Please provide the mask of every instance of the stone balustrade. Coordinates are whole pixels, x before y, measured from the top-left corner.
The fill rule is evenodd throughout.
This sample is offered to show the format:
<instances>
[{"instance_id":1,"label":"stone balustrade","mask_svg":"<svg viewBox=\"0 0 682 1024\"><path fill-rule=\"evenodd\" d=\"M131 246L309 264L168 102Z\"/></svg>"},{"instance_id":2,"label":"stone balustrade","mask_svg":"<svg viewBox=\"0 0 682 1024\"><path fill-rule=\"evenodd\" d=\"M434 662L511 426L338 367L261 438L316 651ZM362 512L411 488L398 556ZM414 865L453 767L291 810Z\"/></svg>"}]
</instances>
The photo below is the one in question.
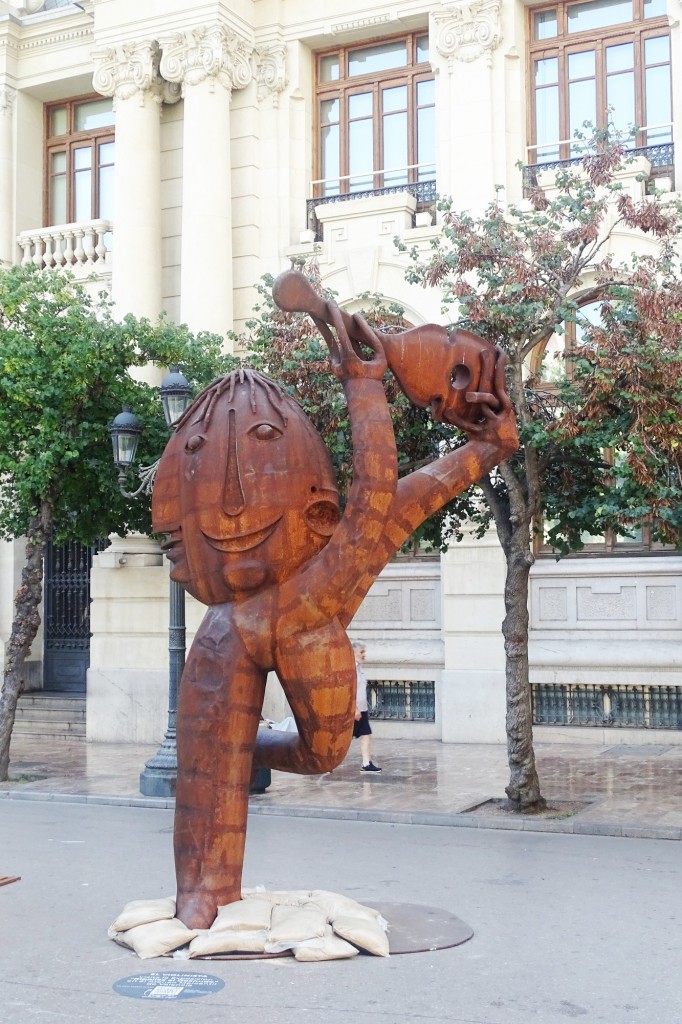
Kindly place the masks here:
<instances>
[{"instance_id":1,"label":"stone balustrade","mask_svg":"<svg viewBox=\"0 0 682 1024\"><path fill-rule=\"evenodd\" d=\"M79 276L92 273L109 273L111 269L112 252L111 239L113 228L112 221L98 219L93 221L45 227L23 231L16 239L23 252L22 265L33 263L40 268L70 268Z\"/></svg>"}]
</instances>

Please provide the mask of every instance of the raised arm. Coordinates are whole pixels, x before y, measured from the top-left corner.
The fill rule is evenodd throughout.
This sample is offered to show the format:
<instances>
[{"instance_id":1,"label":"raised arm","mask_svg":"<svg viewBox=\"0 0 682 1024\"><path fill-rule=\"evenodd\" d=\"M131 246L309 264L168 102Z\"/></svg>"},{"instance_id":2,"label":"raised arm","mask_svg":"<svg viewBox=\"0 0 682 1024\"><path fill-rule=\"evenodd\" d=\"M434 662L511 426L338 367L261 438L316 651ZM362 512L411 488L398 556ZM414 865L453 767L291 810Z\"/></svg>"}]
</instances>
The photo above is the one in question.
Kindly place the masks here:
<instances>
[{"instance_id":1,"label":"raised arm","mask_svg":"<svg viewBox=\"0 0 682 1024\"><path fill-rule=\"evenodd\" d=\"M506 357L499 349L495 349L496 359L493 377L493 391L498 409L491 408L488 394L468 392L467 401L481 409L481 415L475 423L476 430L469 442L399 481L390 514L386 521L382 537L367 564L366 569L340 619L343 625L348 625L378 574L405 541L427 518L517 450L519 441L513 409L505 389L504 372Z\"/></svg>"},{"instance_id":2,"label":"raised arm","mask_svg":"<svg viewBox=\"0 0 682 1024\"><path fill-rule=\"evenodd\" d=\"M283 585L280 606L285 608L289 599L301 593L309 626L317 625L340 614L355 591L358 581L381 539L395 497L397 482L397 457L394 434L382 380L387 366L380 340L362 318L356 316L351 319L332 302L327 302L315 293L303 276L293 271L278 277L273 288L273 297L280 308L309 312L329 346L332 371L342 384L347 401L353 441L353 479L343 516L326 547L307 564L305 571ZM364 359L359 343L360 338L372 352L371 359Z\"/></svg>"}]
</instances>

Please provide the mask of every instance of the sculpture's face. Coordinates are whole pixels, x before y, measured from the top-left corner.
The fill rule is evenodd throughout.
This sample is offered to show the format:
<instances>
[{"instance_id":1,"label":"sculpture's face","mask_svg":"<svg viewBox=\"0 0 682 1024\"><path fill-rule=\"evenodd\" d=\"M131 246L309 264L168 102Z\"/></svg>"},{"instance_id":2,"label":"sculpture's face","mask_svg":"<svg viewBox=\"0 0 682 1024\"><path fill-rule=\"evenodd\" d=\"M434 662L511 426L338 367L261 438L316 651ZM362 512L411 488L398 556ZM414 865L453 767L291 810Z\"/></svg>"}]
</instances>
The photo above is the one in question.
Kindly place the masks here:
<instances>
[{"instance_id":1,"label":"sculpture's face","mask_svg":"<svg viewBox=\"0 0 682 1024\"><path fill-rule=\"evenodd\" d=\"M338 497L329 455L318 435L299 407L287 397L280 403L271 403L262 380L254 375L217 396L208 420L190 412L168 444L157 473L153 493L153 530L169 535L164 548L173 566L170 576L206 605L242 600L268 586L288 579L296 569L325 546L339 519Z\"/></svg>"}]
</instances>

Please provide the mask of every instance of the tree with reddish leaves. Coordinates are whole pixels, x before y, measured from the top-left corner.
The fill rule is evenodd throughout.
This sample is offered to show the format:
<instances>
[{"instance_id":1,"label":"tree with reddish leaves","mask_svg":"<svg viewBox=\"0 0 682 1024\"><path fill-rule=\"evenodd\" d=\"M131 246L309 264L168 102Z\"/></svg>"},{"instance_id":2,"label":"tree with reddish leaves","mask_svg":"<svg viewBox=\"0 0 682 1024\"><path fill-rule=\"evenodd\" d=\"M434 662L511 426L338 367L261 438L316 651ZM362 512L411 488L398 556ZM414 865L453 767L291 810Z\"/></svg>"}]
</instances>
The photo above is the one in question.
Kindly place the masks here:
<instances>
[{"instance_id":1,"label":"tree with reddish leaves","mask_svg":"<svg viewBox=\"0 0 682 1024\"><path fill-rule=\"evenodd\" d=\"M610 531L627 536L638 523L647 522L654 539L682 548L682 463L679 412L682 399L682 271L679 248L682 205L673 195L655 191L634 199L624 184L629 162L625 146L604 133L589 141L587 154L579 164L544 174L522 203L505 203L500 192L481 217L455 211L452 199L440 198L441 232L429 251L410 250L409 281L442 290L444 310L455 322L500 346L508 355L508 387L523 440L520 451L479 482L464 513L479 537L494 523L506 561L504 636L506 660L507 728L510 781L506 791L513 809L530 811L544 808L533 748L528 649L529 627L528 596L534 534L545 522L545 537L559 555L582 549L581 535ZM551 387L543 382L541 354L553 337L565 335L568 327L579 341L566 355Z\"/></svg>"}]
</instances>

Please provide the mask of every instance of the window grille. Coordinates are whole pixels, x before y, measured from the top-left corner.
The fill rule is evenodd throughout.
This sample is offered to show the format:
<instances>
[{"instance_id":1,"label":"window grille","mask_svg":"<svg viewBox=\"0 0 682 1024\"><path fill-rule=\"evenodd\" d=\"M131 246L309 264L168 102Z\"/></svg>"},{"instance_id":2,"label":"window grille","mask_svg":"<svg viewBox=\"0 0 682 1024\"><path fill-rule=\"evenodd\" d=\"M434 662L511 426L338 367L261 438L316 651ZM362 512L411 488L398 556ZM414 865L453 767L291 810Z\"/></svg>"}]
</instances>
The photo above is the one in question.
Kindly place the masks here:
<instances>
[{"instance_id":1,"label":"window grille","mask_svg":"<svg viewBox=\"0 0 682 1024\"><path fill-rule=\"evenodd\" d=\"M533 684L531 688L533 715L533 723L538 725L662 729L682 729L682 687L668 686L602 686L547 684Z\"/></svg>"},{"instance_id":2,"label":"window grille","mask_svg":"<svg viewBox=\"0 0 682 1024\"><path fill-rule=\"evenodd\" d=\"M368 680L369 719L398 721L435 722L435 683L432 681Z\"/></svg>"}]
</instances>

